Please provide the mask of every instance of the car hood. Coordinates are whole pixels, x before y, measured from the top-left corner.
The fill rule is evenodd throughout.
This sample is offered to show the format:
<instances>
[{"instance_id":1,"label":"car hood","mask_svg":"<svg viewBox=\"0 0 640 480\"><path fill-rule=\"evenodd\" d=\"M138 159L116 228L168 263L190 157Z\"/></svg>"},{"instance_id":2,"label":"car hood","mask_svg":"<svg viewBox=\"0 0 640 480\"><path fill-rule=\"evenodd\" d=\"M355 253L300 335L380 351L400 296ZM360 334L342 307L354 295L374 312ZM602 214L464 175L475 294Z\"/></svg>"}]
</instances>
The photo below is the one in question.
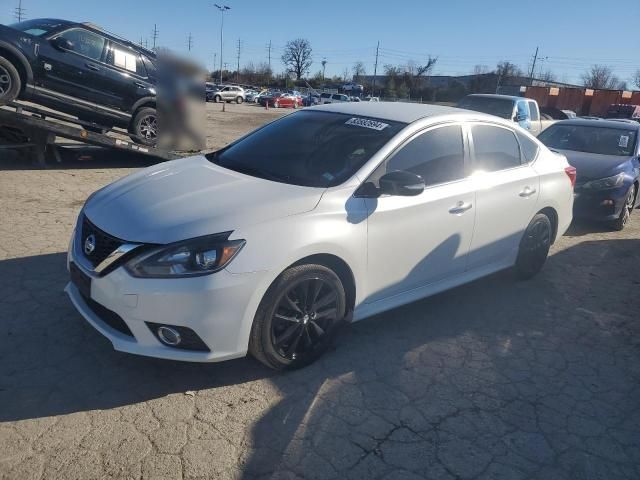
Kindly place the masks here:
<instances>
[{"instance_id":1,"label":"car hood","mask_svg":"<svg viewBox=\"0 0 640 480\"><path fill-rule=\"evenodd\" d=\"M245 175L212 164L203 155L159 164L124 178L96 192L85 204L84 213L93 224L113 236L132 242L165 244L190 238L233 230L241 227L310 211L318 204L325 189L298 186L275 182Z\"/></svg>"},{"instance_id":2,"label":"car hood","mask_svg":"<svg viewBox=\"0 0 640 480\"><path fill-rule=\"evenodd\" d=\"M569 163L577 169L577 179L578 183L594 179L602 178L614 175L620 171L625 164L630 161L632 157L628 157L611 155L606 155L583 152L567 150L555 150L566 156Z\"/></svg>"}]
</instances>

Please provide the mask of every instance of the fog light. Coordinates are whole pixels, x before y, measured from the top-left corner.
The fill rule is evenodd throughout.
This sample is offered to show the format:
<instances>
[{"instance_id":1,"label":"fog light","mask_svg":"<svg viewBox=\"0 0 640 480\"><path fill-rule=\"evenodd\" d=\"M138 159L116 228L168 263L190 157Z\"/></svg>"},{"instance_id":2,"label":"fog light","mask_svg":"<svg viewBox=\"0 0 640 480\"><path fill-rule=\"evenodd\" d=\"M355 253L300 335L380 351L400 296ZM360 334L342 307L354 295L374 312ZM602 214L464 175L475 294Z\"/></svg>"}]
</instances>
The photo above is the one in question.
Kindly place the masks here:
<instances>
[{"instance_id":1,"label":"fog light","mask_svg":"<svg viewBox=\"0 0 640 480\"><path fill-rule=\"evenodd\" d=\"M160 326L157 330L157 334L159 339L164 343L171 346L178 346L181 342L181 337L178 331L172 328L165 326Z\"/></svg>"},{"instance_id":2,"label":"fog light","mask_svg":"<svg viewBox=\"0 0 640 480\"><path fill-rule=\"evenodd\" d=\"M601 202L601 205L606 206L613 206L615 202L613 202L615 201L610 199L606 199Z\"/></svg>"}]
</instances>

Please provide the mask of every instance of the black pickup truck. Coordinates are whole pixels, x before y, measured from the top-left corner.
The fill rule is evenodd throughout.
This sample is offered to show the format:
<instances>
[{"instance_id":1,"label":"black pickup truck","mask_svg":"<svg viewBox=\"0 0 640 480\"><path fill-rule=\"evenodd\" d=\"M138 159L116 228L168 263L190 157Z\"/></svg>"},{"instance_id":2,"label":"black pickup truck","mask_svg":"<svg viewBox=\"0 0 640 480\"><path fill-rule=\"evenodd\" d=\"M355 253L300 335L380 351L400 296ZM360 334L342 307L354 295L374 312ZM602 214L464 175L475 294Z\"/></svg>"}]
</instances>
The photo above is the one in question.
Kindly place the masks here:
<instances>
[{"instance_id":1,"label":"black pickup truck","mask_svg":"<svg viewBox=\"0 0 640 480\"><path fill-rule=\"evenodd\" d=\"M155 145L157 138L156 89L157 78L156 57L154 52L105 31L91 24L52 19L33 19L6 26L0 24L0 106L19 98L45 106L109 128L114 126L127 129L133 140L146 145Z\"/></svg>"}]
</instances>

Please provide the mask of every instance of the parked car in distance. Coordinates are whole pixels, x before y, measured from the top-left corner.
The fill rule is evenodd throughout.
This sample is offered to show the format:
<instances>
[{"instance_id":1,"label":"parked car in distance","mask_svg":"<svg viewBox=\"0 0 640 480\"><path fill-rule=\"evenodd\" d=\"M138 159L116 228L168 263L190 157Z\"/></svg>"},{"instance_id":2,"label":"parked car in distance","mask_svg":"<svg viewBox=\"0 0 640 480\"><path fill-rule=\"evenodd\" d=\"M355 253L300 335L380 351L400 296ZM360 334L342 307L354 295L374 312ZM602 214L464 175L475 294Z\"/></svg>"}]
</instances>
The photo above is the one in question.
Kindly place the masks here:
<instances>
[{"instance_id":1,"label":"parked car in distance","mask_svg":"<svg viewBox=\"0 0 640 480\"><path fill-rule=\"evenodd\" d=\"M229 85L225 86L223 84L220 89L213 94L213 101L217 103L223 102L223 101L228 103L233 102L240 104L244 102L245 98L245 93L243 87Z\"/></svg>"},{"instance_id":2,"label":"parked car in distance","mask_svg":"<svg viewBox=\"0 0 640 480\"><path fill-rule=\"evenodd\" d=\"M355 94L361 93L365 90L364 89L363 85L351 82L347 83L342 86L343 91L353 93L357 93Z\"/></svg>"},{"instance_id":3,"label":"parked car in distance","mask_svg":"<svg viewBox=\"0 0 640 480\"><path fill-rule=\"evenodd\" d=\"M205 91L206 101L211 103L214 99L214 94L220 90L220 86L207 82L205 85Z\"/></svg>"},{"instance_id":4,"label":"parked car in distance","mask_svg":"<svg viewBox=\"0 0 640 480\"><path fill-rule=\"evenodd\" d=\"M362 101L367 102L380 102L379 97L371 96L367 96L363 98Z\"/></svg>"},{"instance_id":5,"label":"parked car in distance","mask_svg":"<svg viewBox=\"0 0 640 480\"><path fill-rule=\"evenodd\" d=\"M482 114L434 105L359 102L319 106L285 116L212 153L155 165L108 185L89 197L79 215L67 258L72 282L65 288L77 310L120 351L178 360L219 361L251 354L269 367L280 369L300 367L322 355L344 321L356 321L513 266L520 277L529 279L543 267L551 244L567 230L572 218L574 167L510 121ZM390 330L401 328L397 317Z\"/></svg>"},{"instance_id":6,"label":"parked car in distance","mask_svg":"<svg viewBox=\"0 0 640 480\"><path fill-rule=\"evenodd\" d=\"M341 103L350 102L349 96L344 94L332 94L322 93L321 96L321 104Z\"/></svg>"},{"instance_id":7,"label":"parked car in distance","mask_svg":"<svg viewBox=\"0 0 640 480\"><path fill-rule=\"evenodd\" d=\"M255 90L245 90L245 101L250 103L254 103L255 102L255 98L259 95L259 92Z\"/></svg>"},{"instance_id":8,"label":"parked car in distance","mask_svg":"<svg viewBox=\"0 0 640 480\"><path fill-rule=\"evenodd\" d=\"M362 100L359 97L355 96L350 96L349 99L349 101L354 102L359 102Z\"/></svg>"},{"instance_id":9,"label":"parked car in distance","mask_svg":"<svg viewBox=\"0 0 640 480\"><path fill-rule=\"evenodd\" d=\"M313 94L313 93L303 97L303 105L308 107L309 106L314 106L320 104L320 95L318 94Z\"/></svg>"},{"instance_id":10,"label":"parked car in distance","mask_svg":"<svg viewBox=\"0 0 640 480\"><path fill-rule=\"evenodd\" d=\"M472 94L464 97L457 105L457 107L489 114L513 121L536 136L555 121L541 118L539 106L535 100L521 97L504 95L490 94Z\"/></svg>"},{"instance_id":11,"label":"parked car in distance","mask_svg":"<svg viewBox=\"0 0 640 480\"><path fill-rule=\"evenodd\" d=\"M0 106L16 99L24 99L108 128L115 126L127 129L133 140L146 145L154 145L157 139L156 88L156 54L136 44L111 34L90 23L81 23L56 19L32 19L6 26L0 24Z\"/></svg>"},{"instance_id":12,"label":"parked car in distance","mask_svg":"<svg viewBox=\"0 0 640 480\"><path fill-rule=\"evenodd\" d=\"M553 107L540 107L540 115L542 120L562 120L576 118L576 113L570 110L563 110Z\"/></svg>"},{"instance_id":13,"label":"parked car in distance","mask_svg":"<svg viewBox=\"0 0 640 480\"><path fill-rule=\"evenodd\" d=\"M253 102L263 104L259 101L266 96L267 96L272 92L269 90L265 89L263 90L262 90L254 97Z\"/></svg>"},{"instance_id":14,"label":"parked car in distance","mask_svg":"<svg viewBox=\"0 0 640 480\"><path fill-rule=\"evenodd\" d=\"M549 147L560 152L566 156L570 164L578 170L575 188L574 216L607 222L616 230L622 230L628 222L629 217L639 202L640 168L640 148L639 144L640 124L628 121L571 119L558 122L546 130L539 136L539 140Z\"/></svg>"},{"instance_id":15,"label":"parked car in distance","mask_svg":"<svg viewBox=\"0 0 640 480\"><path fill-rule=\"evenodd\" d=\"M276 93L271 96L266 97L266 102L270 107L279 108L293 108L295 109L302 105L302 103L298 97L292 94L288 93Z\"/></svg>"},{"instance_id":16,"label":"parked car in distance","mask_svg":"<svg viewBox=\"0 0 640 480\"><path fill-rule=\"evenodd\" d=\"M640 122L640 105L620 104L612 104L608 108L604 118L611 119L629 119Z\"/></svg>"}]
</instances>

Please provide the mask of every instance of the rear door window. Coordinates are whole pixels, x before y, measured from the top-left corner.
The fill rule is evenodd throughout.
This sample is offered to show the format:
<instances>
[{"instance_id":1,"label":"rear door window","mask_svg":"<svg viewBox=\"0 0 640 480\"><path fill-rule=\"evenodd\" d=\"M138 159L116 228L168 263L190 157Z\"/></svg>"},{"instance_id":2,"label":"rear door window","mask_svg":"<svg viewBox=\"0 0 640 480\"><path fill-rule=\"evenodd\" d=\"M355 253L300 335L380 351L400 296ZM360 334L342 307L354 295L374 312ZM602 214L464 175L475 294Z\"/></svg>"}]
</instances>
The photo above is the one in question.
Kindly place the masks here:
<instances>
[{"instance_id":1,"label":"rear door window","mask_svg":"<svg viewBox=\"0 0 640 480\"><path fill-rule=\"evenodd\" d=\"M112 42L108 48L106 62L110 65L137 75L142 77L146 77L146 70L143 61L138 53L128 48Z\"/></svg>"},{"instance_id":2,"label":"rear door window","mask_svg":"<svg viewBox=\"0 0 640 480\"><path fill-rule=\"evenodd\" d=\"M519 144L513 132L506 128L490 125L473 125L472 132L474 155L474 170L478 171L491 172L513 168L521 165L521 160Z\"/></svg>"},{"instance_id":3,"label":"rear door window","mask_svg":"<svg viewBox=\"0 0 640 480\"><path fill-rule=\"evenodd\" d=\"M539 147L537 143L529 137L523 133L517 132L516 134L520 143L523 158L525 162L530 162L534 161L537 156L539 149Z\"/></svg>"}]
</instances>

